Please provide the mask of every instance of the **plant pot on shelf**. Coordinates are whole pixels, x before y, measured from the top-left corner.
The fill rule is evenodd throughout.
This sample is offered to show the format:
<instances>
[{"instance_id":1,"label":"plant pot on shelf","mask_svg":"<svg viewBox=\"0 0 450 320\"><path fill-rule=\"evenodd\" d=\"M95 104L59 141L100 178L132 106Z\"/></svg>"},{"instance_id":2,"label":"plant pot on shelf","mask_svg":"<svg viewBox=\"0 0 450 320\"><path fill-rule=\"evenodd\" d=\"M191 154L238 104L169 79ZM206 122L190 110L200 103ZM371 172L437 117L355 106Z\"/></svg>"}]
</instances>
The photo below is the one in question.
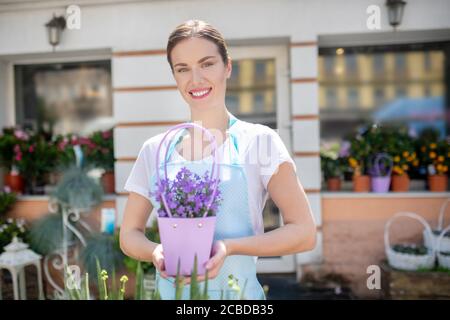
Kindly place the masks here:
<instances>
[{"instance_id":1,"label":"plant pot on shelf","mask_svg":"<svg viewBox=\"0 0 450 320\"><path fill-rule=\"evenodd\" d=\"M327 190L330 191L340 191L341 189L341 178L337 177L332 177L327 179Z\"/></svg>"},{"instance_id":2,"label":"plant pot on shelf","mask_svg":"<svg viewBox=\"0 0 450 320\"><path fill-rule=\"evenodd\" d=\"M392 159L388 154L384 153L380 153L375 156L373 163L371 182L372 191L376 193L385 193L389 191L391 180L391 175L393 163L392 164ZM386 167L382 160L384 159L388 161L388 165Z\"/></svg>"},{"instance_id":3,"label":"plant pot on shelf","mask_svg":"<svg viewBox=\"0 0 450 320\"><path fill-rule=\"evenodd\" d=\"M4 177L5 181L5 185L10 187L12 191L21 194L23 194L25 189L25 182L23 177L19 175L10 173L6 173Z\"/></svg>"},{"instance_id":4,"label":"plant pot on shelf","mask_svg":"<svg viewBox=\"0 0 450 320\"><path fill-rule=\"evenodd\" d=\"M446 175L428 175L428 182L429 190L433 192L444 192L447 190L448 184L448 176Z\"/></svg>"},{"instance_id":5,"label":"plant pot on shelf","mask_svg":"<svg viewBox=\"0 0 450 320\"><path fill-rule=\"evenodd\" d=\"M366 175L357 175L353 177L353 191L356 192L369 192L371 187L370 176Z\"/></svg>"},{"instance_id":6,"label":"plant pot on shelf","mask_svg":"<svg viewBox=\"0 0 450 320\"><path fill-rule=\"evenodd\" d=\"M101 180L104 191L106 194L110 194L115 193L115 178L114 171L107 171L101 176Z\"/></svg>"},{"instance_id":7,"label":"plant pot on shelf","mask_svg":"<svg viewBox=\"0 0 450 320\"><path fill-rule=\"evenodd\" d=\"M389 189L391 181L391 177L390 175L388 176L383 176L375 177L371 177L371 183L372 191L376 193L385 193L389 191Z\"/></svg>"},{"instance_id":8,"label":"plant pot on shelf","mask_svg":"<svg viewBox=\"0 0 450 320\"><path fill-rule=\"evenodd\" d=\"M398 175L396 175L396 174L392 176L392 180L391 189L393 192L405 192L409 191L410 185L410 180L408 174L404 173L406 174Z\"/></svg>"}]
</instances>

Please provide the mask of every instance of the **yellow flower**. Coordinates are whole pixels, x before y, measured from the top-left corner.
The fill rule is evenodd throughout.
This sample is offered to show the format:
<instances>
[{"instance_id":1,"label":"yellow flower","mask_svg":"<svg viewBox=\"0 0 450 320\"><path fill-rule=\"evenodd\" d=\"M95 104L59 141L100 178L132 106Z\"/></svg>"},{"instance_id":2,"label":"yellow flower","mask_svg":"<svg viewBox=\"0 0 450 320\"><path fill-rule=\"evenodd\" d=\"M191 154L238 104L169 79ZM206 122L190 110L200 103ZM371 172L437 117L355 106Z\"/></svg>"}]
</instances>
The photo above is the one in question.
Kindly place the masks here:
<instances>
[{"instance_id":1,"label":"yellow flower","mask_svg":"<svg viewBox=\"0 0 450 320\"><path fill-rule=\"evenodd\" d=\"M412 155L413 158L416 158L416 152L413 152Z\"/></svg>"},{"instance_id":2,"label":"yellow flower","mask_svg":"<svg viewBox=\"0 0 450 320\"><path fill-rule=\"evenodd\" d=\"M448 170L448 166L444 166L443 169L444 172L447 172Z\"/></svg>"},{"instance_id":3,"label":"yellow flower","mask_svg":"<svg viewBox=\"0 0 450 320\"><path fill-rule=\"evenodd\" d=\"M418 160L414 160L413 164L414 166L418 166L419 162Z\"/></svg>"},{"instance_id":4,"label":"yellow flower","mask_svg":"<svg viewBox=\"0 0 450 320\"><path fill-rule=\"evenodd\" d=\"M430 158L432 159L436 158L436 153L434 152L430 152L429 155Z\"/></svg>"},{"instance_id":5,"label":"yellow flower","mask_svg":"<svg viewBox=\"0 0 450 320\"><path fill-rule=\"evenodd\" d=\"M394 158L394 162L399 162L400 161L400 157L399 156L395 156Z\"/></svg>"},{"instance_id":6,"label":"yellow flower","mask_svg":"<svg viewBox=\"0 0 450 320\"><path fill-rule=\"evenodd\" d=\"M124 275L120 278L120 282L127 282L128 281L128 277L125 275Z\"/></svg>"},{"instance_id":7,"label":"yellow flower","mask_svg":"<svg viewBox=\"0 0 450 320\"><path fill-rule=\"evenodd\" d=\"M406 158L409 156L409 152L408 151L404 151L403 153L403 157Z\"/></svg>"},{"instance_id":8,"label":"yellow flower","mask_svg":"<svg viewBox=\"0 0 450 320\"><path fill-rule=\"evenodd\" d=\"M357 159L351 158L349 158L349 163L352 168L353 168L357 167L358 163L356 160Z\"/></svg>"},{"instance_id":9,"label":"yellow flower","mask_svg":"<svg viewBox=\"0 0 450 320\"><path fill-rule=\"evenodd\" d=\"M444 157L443 156L439 156L438 159L439 162L444 162Z\"/></svg>"},{"instance_id":10,"label":"yellow flower","mask_svg":"<svg viewBox=\"0 0 450 320\"><path fill-rule=\"evenodd\" d=\"M409 162L413 161L414 159L412 156L410 157L408 157L407 160Z\"/></svg>"},{"instance_id":11,"label":"yellow flower","mask_svg":"<svg viewBox=\"0 0 450 320\"><path fill-rule=\"evenodd\" d=\"M438 164L436 168L437 168L438 171L442 171L443 167L441 164Z\"/></svg>"},{"instance_id":12,"label":"yellow flower","mask_svg":"<svg viewBox=\"0 0 450 320\"><path fill-rule=\"evenodd\" d=\"M410 167L406 164L405 163L402 167L403 170L408 170L409 168Z\"/></svg>"},{"instance_id":13,"label":"yellow flower","mask_svg":"<svg viewBox=\"0 0 450 320\"><path fill-rule=\"evenodd\" d=\"M435 144L437 143L431 143L430 145L430 149L435 149L437 145Z\"/></svg>"},{"instance_id":14,"label":"yellow flower","mask_svg":"<svg viewBox=\"0 0 450 320\"><path fill-rule=\"evenodd\" d=\"M447 157L450 158L450 152L448 152Z\"/></svg>"}]
</instances>

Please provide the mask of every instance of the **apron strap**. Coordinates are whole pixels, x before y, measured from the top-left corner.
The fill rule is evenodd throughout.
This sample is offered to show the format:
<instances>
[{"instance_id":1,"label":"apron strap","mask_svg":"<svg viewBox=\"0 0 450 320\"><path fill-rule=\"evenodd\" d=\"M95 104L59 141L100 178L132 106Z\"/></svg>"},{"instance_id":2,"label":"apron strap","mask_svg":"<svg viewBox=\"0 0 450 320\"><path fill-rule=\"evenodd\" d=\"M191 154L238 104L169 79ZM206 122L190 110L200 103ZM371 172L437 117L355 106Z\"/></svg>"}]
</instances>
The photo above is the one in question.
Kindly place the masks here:
<instances>
[{"instance_id":1,"label":"apron strap","mask_svg":"<svg viewBox=\"0 0 450 320\"><path fill-rule=\"evenodd\" d=\"M230 139L234 147L236 152L232 152L231 161L232 164L238 164L238 151L239 153L238 144L238 140L236 136L231 132L230 128L236 123L238 119L233 115L229 112L228 113L229 117L229 121L228 128L227 130L230 136ZM171 159L170 158L176 146L181 142L183 137L182 134L188 129L184 129L180 131L179 131L175 137L175 139L172 139L169 148L167 159ZM173 141L177 141L174 144Z\"/></svg>"}]
</instances>

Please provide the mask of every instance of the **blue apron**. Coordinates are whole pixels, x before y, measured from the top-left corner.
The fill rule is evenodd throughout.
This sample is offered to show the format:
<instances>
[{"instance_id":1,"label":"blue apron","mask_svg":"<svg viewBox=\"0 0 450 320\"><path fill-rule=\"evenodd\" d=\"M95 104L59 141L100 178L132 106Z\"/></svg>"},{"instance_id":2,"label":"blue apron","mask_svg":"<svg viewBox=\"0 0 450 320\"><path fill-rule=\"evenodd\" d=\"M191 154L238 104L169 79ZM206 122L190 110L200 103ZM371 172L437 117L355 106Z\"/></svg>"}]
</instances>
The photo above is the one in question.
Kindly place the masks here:
<instances>
[{"instance_id":1,"label":"blue apron","mask_svg":"<svg viewBox=\"0 0 450 320\"><path fill-rule=\"evenodd\" d=\"M231 152L230 156L231 164L224 164L219 159L220 171L220 181L219 188L223 199L217 213L216 227L214 236L214 240L246 237L255 235L252 224L248 201L248 190L246 174L243 166L239 161L238 141L232 130L232 126L239 120L229 113L230 118L229 127L229 137L220 148L225 148L227 143L233 145L228 148ZM241 293L245 299L258 300L265 300L264 291L256 277L256 256L234 255L226 258L217 277L208 281L208 291L209 299L239 299ZM167 162L168 179L174 179L179 170L184 166L202 177L207 170L211 174L212 156L200 160L188 161L180 156ZM157 270L156 275L156 284L162 299L175 299L174 277L163 279ZM238 280L238 285L243 292L238 293L228 286L229 274ZM185 285L182 294L183 301L189 299L190 293L190 285ZM156 189L156 175L153 174L151 180L151 192ZM167 160L169 159L175 148L176 144L170 143ZM163 164L160 164L160 175L164 176ZM203 293L204 282L200 282L200 287ZM155 199L152 195L153 203L157 203ZM171 141L180 142L176 138ZM165 152L161 152L163 159Z\"/></svg>"}]
</instances>

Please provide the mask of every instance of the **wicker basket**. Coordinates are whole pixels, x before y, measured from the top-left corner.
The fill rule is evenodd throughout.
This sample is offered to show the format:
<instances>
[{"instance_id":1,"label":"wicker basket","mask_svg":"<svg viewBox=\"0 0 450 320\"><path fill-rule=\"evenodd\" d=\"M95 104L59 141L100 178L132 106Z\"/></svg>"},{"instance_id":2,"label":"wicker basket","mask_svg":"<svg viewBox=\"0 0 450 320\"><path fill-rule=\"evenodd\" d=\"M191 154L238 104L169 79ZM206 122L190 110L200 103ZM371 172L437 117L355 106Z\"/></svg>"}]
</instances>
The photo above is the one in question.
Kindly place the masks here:
<instances>
[{"instance_id":1,"label":"wicker basket","mask_svg":"<svg viewBox=\"0 0 450 320\"><path fill-rule=\"evenodd\" d=\"M385 248L385 252L390 266L400 270L404 270L413 271L417 270L421 268L433 268L435 263L435 252L434 248L427 249L427 254L423 255L416 255L408 253L404 253L398 252L393 250L389 241L389 230L391 225L394 220L403 217L407 217L418 220L425 228L426 232L431 233L431 229L429 225L422 217L417 214L410 212L399 212L389 219L385 225L384 236Z\"/></svg>"},{"instance_id":2,"label":"wicker basket","mask_svg":"<svg viewBox=\"0 0 450 320\"><path fill-rule=\"evenodd\" d=\"M430 249L433 247L436 247L437 240L439 237L443 229L444 219L445 212L447 207L450 202L450 198L445 201L441 207L438 219L438 225L437 229L432 230L434 231L438 231L438 233L431 232L431 236L427 233L424 231L423 235L424 239L424 243L427 248ZM441 244L441 250L444 252L450 252L450 235L445 235L447 236L443 236Z\"/></svg>"},{"instance_id":3,"label":"wicker basket","mask_svg":"<svg viewBox=\"0 0 450 320\"><path fill-rule=\"evenodd\" d=\"M444 237L444 234L449 231L450 231L450 225L448 225L441 233L438 238L436 242L436 253L438 260L438 262L440 266L445 268L450 269L450 250L446 250L442 249L441 248L443 241L446 237ZM445 252L449 255L443 255L442 252Z\"/></svg>"}]
</instances>

